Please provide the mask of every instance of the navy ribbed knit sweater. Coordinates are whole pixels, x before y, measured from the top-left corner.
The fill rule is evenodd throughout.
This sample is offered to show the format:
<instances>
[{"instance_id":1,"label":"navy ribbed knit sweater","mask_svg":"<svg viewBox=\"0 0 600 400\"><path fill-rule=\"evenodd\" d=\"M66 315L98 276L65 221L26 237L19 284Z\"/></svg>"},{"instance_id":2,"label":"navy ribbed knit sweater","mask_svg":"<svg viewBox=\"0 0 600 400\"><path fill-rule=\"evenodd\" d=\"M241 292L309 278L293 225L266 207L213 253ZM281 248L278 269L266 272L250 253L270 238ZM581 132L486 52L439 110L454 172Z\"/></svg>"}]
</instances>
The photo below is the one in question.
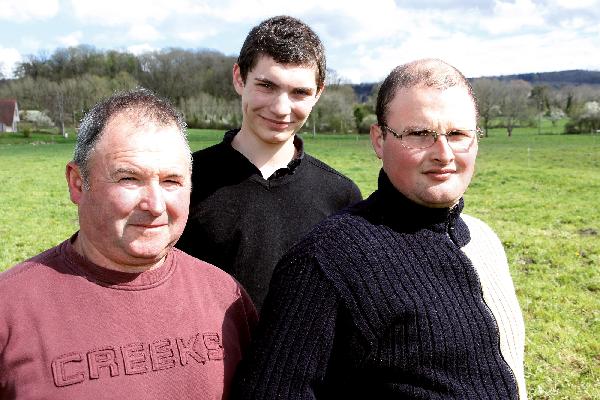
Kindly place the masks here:
<instances>
[{"instance_id":1,"label":"navy ribbed knit sweater","mask_svg":"<svg viewBox=\"0 0 600 400\"><path fill-rule=\"evenodd\" d=\"M502 249L497 237L480 221L468 216L461 217L462 201L452 209L431 209L420 206L401 196L382 172L377 191L365 201L324 221L286 255L277 266L264 307L249 357L242 361L234 385L234 398L295 399L323 398L406 399L507 399L525 398L522 364L523 338L522 319Z\"/></svg>"}]
</instances>

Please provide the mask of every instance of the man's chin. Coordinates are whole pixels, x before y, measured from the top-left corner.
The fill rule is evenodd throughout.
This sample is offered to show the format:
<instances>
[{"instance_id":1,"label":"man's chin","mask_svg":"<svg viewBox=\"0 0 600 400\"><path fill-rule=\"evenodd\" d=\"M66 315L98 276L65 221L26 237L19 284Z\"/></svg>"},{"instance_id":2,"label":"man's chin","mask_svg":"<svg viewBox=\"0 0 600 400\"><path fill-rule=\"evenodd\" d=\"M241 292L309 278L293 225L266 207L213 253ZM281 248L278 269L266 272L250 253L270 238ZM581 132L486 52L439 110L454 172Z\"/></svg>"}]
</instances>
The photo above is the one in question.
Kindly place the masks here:
<instances>
[{"instance_id":1,"label":"man's chin","mask_svg":"<svg viewBox=\"0 0 600 400\"><path fill-rule=\"evenodd\" d=\"M127 252L130 258L133 265L141 266L146 264L155 263L160 261L166 256L169 251L173 246L171 243L166 246L142 246L144 247L136 246L130 246Z\"/></svg>"},{"instance_id":2,"label":"man's chin","mask_svg":"<svg viewBox=\"0 0 600 400\"><path fill-rule=\"evenodd\" d=\"M271 144L282 144L288 142L294 135L294 131L288 130L284 131L271 131L263 137L268 139L265 141Z\"/></svg>"},{"instance_id":3,"label":"man's chin","mask_svg":"<svg viewBox=\"0 0 600 400\"><path fill-rule=\"evenodd\" d=\"M449 208L457 204L461 196L457 196L457 193L435 192L421 194L416 202L427 207L432 208Z\"/></svg>"}]
</instances>

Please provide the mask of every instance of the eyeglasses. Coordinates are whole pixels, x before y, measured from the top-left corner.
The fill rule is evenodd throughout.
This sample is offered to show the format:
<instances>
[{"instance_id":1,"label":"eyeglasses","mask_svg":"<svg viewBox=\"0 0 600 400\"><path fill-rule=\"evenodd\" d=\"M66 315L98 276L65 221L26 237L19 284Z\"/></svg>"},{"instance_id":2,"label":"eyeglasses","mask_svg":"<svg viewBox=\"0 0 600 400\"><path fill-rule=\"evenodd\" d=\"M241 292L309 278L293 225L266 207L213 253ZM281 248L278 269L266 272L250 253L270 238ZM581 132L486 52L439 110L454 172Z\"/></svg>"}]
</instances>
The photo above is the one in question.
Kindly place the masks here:
<instances>
[{"instance_id":1,"label":"eyeglasses","mask_svg":"<svg viewBox=\"0 0 600 400\"><path fill-rule=\"evenodd\" d=\"M483 133L479 128L474 130L460 129L456 129L442 134L430 129L406 129L399 133L385 125L381 125L381 129L390 131L396 138L400 139L403 146L410 149L425 149L431 147L437 141L440 136L445 136L448 144L453 151L460 152L467 152L475 140L483 137Z\"/></svg>"}]
</instances>

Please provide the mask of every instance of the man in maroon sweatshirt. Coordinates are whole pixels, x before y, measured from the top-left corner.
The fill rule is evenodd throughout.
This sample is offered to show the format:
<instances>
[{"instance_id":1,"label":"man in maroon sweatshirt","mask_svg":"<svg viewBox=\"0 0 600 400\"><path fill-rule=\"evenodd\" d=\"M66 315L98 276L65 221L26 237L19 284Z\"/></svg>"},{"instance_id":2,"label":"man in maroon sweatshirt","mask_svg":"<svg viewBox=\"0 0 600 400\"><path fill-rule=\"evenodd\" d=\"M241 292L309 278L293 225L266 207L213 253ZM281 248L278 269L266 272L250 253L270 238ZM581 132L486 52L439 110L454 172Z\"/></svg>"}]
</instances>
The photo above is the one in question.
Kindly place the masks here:
<instances>
[{"instance_id":1,"label":"man in maroon sweatshirt","mask_svg":"<svg viewBox=\"0 0 600 400\"><path fill-rule=\"evenodd\" d=\"M66 176L71 200L78 208L80 230L64 242L0 274L0 399L219 399L227 397L230 380L257 318L254 306L240 285L226 273L173 247L184 229L188 214L190 187L191 156L182 117L170 104L143 88L115 95L96 105L81 122L73 160L66 165Z\"/></svg>"}]
</instances>

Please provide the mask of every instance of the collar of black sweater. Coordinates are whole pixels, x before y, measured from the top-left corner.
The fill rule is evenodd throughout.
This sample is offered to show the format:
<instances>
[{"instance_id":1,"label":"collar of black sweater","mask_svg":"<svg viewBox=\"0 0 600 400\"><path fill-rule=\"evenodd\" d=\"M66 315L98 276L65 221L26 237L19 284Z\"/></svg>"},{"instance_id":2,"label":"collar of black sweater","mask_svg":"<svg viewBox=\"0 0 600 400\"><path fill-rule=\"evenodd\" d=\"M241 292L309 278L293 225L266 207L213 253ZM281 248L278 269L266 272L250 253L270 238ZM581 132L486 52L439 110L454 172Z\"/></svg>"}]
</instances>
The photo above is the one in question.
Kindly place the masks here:
<instances>
[{"instance_id":1,"label":"collar of black sweater","mask_svg":"<svg viewBox=\"0 0 600 400\"><path fill-rule=\"evenodd\" d=\"M394 187L385 172L381 169L378 179L378 189L366 200L375 207L367 207L376 212L373 216L381 223L388 226L397 231L409 233L424 229L440 233L447 233L454 243L462 247L470 241L470 236L468 228L460 216L465 204L462 197L455 206L448 208L431 208L420 205L407 198Z\"/></svg>"},{"instance_id":2,"label":"collar of black sweater","mask_svg":"<svg viewBox=\"0 0 600 400\"><path fill-rule=\"evenodd\" d=\"M304 158L305 153L304 150L304 144L302 139L299 135L294 135L293 142L295 149L295 155L293 159L287 164L287 168L279 168L282 169L287 169L290 173L294 173L295 170L299 165ZM222 143L225 144L227 148L236 153L240 155L247 160L246 157L233 148L232 144L233 138L240 132L240 128L227 131L224 135ZM248 159L248 163L252 165L254 171L259 171ZM283 175L280 171L279 175ZM273 176L276 178L277 176Z\"/></svg>"}]
</instances>

